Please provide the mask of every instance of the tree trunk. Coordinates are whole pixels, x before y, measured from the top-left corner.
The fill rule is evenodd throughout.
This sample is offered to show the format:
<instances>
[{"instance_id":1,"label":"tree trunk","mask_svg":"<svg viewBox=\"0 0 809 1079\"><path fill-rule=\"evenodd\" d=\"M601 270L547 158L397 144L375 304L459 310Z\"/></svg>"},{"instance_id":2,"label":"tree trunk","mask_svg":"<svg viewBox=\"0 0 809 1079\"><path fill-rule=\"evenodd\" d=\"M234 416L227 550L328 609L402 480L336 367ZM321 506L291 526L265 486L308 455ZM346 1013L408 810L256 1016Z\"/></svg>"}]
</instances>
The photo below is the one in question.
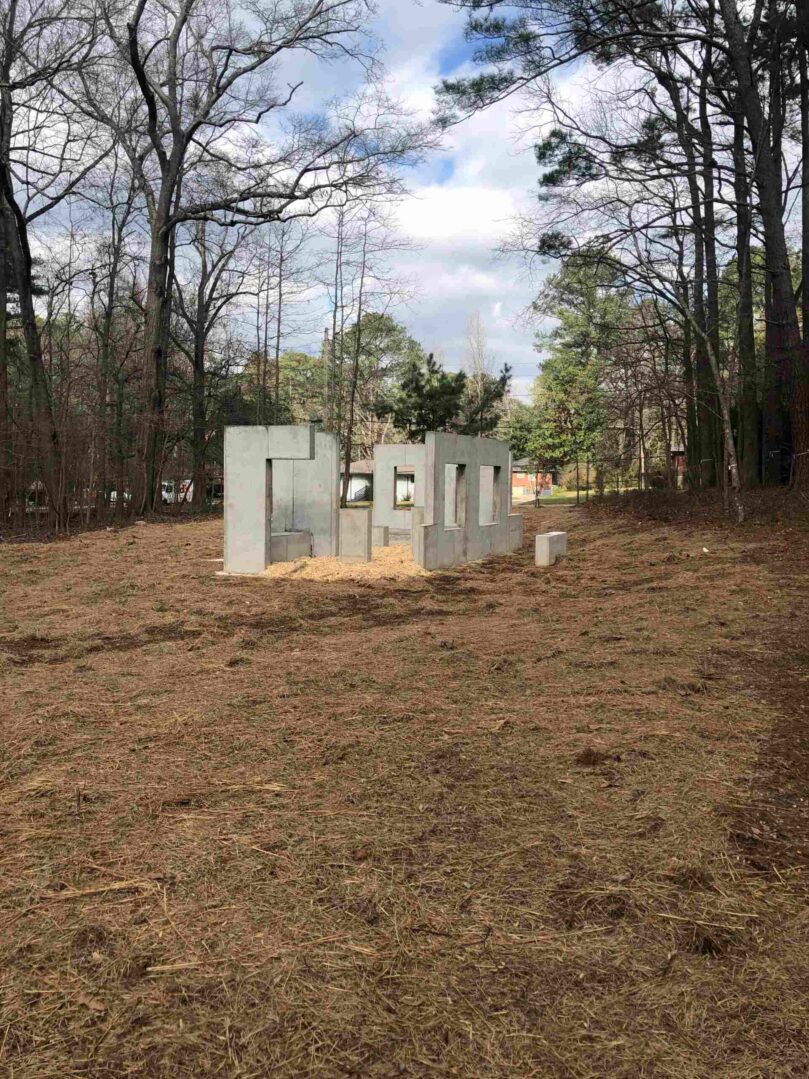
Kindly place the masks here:
<instances>
[{"instance_id":1,"label":"tree trunk","mask_svg":"<svg viewBox=\"0 0 809 1079\"><path fill-rule=\"evenodd\" d=\"M112 335L117 289L118 273L122 255L125 224L113 221L109 274L100 330L98 377L97 387L99 412L98 423L98 463L96 473L96 510L98 519L106 512L110 459L110 385L112 373Z\"/></svg>"},{"instance_id":2,"label":"tree trunk","mask_svg":"<svg viewBox=\"0 0 809 1079\"><path fill-rule=\"evenodd\" d=\"M719 296L719 277L717 251L715 213L714 150L711 124L707 106L707 80L711 65L711 51L708 45L703 61L703 75L700 85L699 103L701 146L701 168L703 192L703 222L707 305L705 322L707 335L718 361L721 355ZM718 416L718 402L719 386L709 388L706 384L705 392L706 400L703 421L705 428L702 440L703 456L712 458L715 463L721 452L720 447ZM709 486L716 482L716 464L713 466L709 481Z\"/></svg>"},{"instance_id":3,"label":"tree trunk","mask_svg":"<svg viewBox=\"0 0 809 1079\"><path fill-rule=\"evenodd\" d=\"M283 291L284 269L284 231L283 226L280 231L280 238L276 303L277 304L274 349L274 399L273 410L274 422L277 424L281 422L280 395L280 362L282 330Z\"/></svg>"},{"instance_id":4,"label":"tree trunk","mask_svg":"<svg viewBox=\"0 0 809 1079\"><path fill-rule=\"evenodd\" d=\"M193 359L192 408L192 506L195 511L201 510L205 505L207 489L206 462L207 444L206 440L205 377L205 311L198 308Z\"/></svg>"},{"instance_id":5,"label":"tree trunk","mask_svg":"<svg viewBox=\"0 0 809 1079\"><path fill-rule=\"evenodd\" d=\"M134 509L138 514L155 509L160 501L160 471L165 445L165 396L167 372L167 357L166 340L170 310L170 294L169 279L171 246L168 222L168 194L164 189L161 193L161 203L155 210L151 227L151 241L146 299L144 412L142 419L139 450L142 466L133 490Z\"/></svg>"},{"instance_id":6,"label":"tree trunk","mask_svg":"<svg viewBox=\"0 0 809 1079\"><path fill-rule=\"evenodd\" d=\"M784 482L783 462L787 438L783 388L785 375L777 360L783 355L780 351L773 302L772 278L765 273L764 286L764 316L765 320L764 335L763 400L761 463L762 479L765 484L778 485Z\"/></svg>"},{"instance_id":7,"label":"tree trunk","mask_svg":"<svg viewBox=\"0 0 809 1079\"><path fill-rule=\"evenodd\" d=\"M708 357L718 390L718 399L724 451L723 460L727 460L727 469L730 473L731 485L730 493L738 523L742 523L745 515L741 487L741 482L737 451L733 433L728 390L721 380L718 360L709 341L706 340ZM698 334L699 330L695 322L694 329Z\"/></svg>"},{"instance_id":8,"label":"tree trunk","mask_svg":"<svg viewBox=\"0 0 809 1079\"><path fill-rule=\"evenodd\" d=\"M32 272L32 261L25 218L14 197L7 162L0 161L0 183L13 220L10 248L15 275L23 334L27 355L31 386L31 400L34 446L40 474L54 512L57 528L61 529L67 520L67 500L62 486L61 445L54 417L48 382L44 367L40 334L34 306Z\"/></svg>"},{"instance_id":9,"label":"tree trunk","mask_svg":"<svg viewBox=\"0 0 809 1079\"><path fill-rule=\"evenodd\" d=\"M338 312L342 307L342 266L343 244L343 215L341 210L338 214L334 274L334 297L332 312L331 344L328 359L327 384L327 430L339 433L339 423L337 407L337 398L341 391L337 377L337 363L336 350L338 327Z\"/></svg>"},{"instance_id":10,"label":"tree trunk","mask_svg":"<svg viewBox=\"0 0 809 1079\"><path fill-rule=\"evenodd\" d=\"M800 119L802 154L802 184L801 197L802 219L802 276L801 299L802 328L804 351L809 350L809 58L809 10L805 6L802 18L804 23L799 50L800 92Z\"/></svg>"},{"instance_id":11,"label":"tree trunk","mask_svg":"<svg viewBox=\"0 0 809 1079\"><path fill-rule=\"evenodd\" d=\"M9 393L9 367L7 321L8 310L7 251L8 220L4 201L0 193L0 528L8 523L11 512L11 506L13 479L13 453Z\"/></svg>"},{"instance_id":12,"label":"tree trunk","mask_svg":"<svg viewBox=\"0 0 809 1079\"><path fill-rule=\"evenodd\" d=\"M686 160L686 176L691 207L693 242L694 246L692 302L697 331L694 349L695 437L693 482L712 487L716 479L715 444L715 395L707 352L708 340L705 304L705 229L703 211L705 204L698 180L699 173L695 145L695 133L683 106L678 87L669 73L658 71L657 77L667 92L674 108L678 140Z\"/></svg>"},{"instance_id":13,"label":"tree trunk","mask_svg":"<svg viewBox=\"0 0 809 1079\"><path fill-rule=\"evenodd\" d=\"M200 259L199 276L196 294L193 328L192 381L192 438L192 492L191 503L194 510L199 511L205 505L207 490L206 464L205 359L208 329L209 304L207 294L210 273L206 243L206 225L203 221L197 227L195 245ZM175 503L179 494L180 479L175 482Z\"/></svg>"},{"instance_id":14,"label":"tree trunk","mask_svg":"<svg viewBox=\"0 0 809 1079\"><path fill-rule=\"evenodd\" d=\"M759 209L766 240L767 274L772 291L771 319L773 326L774 363L780 390L791 403L792 449L795 454L794 484L801 489L809 486L809 374L800 334L782 212L780 170L768 138L768 126L753 76L750 49L735 0L719 0L732 64L737 78L740 102L743 107L753 149L756 184L759 196Z\"/></svg>"},{"instance_id":15,"label":"tree trunk","mask_svg":"<svg viewBox=\"0 0 809 1079\"><path fill-rule=\"evenodd\" d=\"M686 453L686 474L689 487L696 487L699 465L699 449L696 408L696 391L692 350L692 328L690 322L686 319L683 326L682 353L686 403L686 436L684 446ZM688 285L683 284L683 310L688 310L689 306Z\"/></svg>"},{"instance_id":16,"label":"tree trunk","mask_svg":"<svg viewBox=\"0 0 809 1079\"><path fill-rule=\"evenodd\" d=\"M645 435L643 417L643 401L641 397L638 407L638 490L645 490L646 464L645 441Z\"/></svg>"},{"instance_id":17,"label":"tree trunk","mask_svg":"<svg viewBox=\"0 0 809 1079\"><path fill-rule=\"evenodd\" d=\"M734 187L736 206L736 252L738 275L737 347L739 368L739 434L740 466L743 484L747 488L758 485L760 472L759 409L754 319L754 304L750 239L752 227L752 218L745 146L744 120L738 105L734 117Z\"/></svg>"},{"instance_id":18,"label":"tree trunk","mask_svg":"<svg viewBox=\"0 0 809 1079\"><path fill-rule=\"evenodd\" d=\"M359 375L359 368L362 345L362 320L364 309L364 299L367 262L368 228L366 221L361 258L355 342L349 397L345 439L344 473L343 475L340 504L346 507L350 476L350 470L353 447L353 440L356 394Z\"/></svg>"},{"instance_id":19,"label":"tree trunk","mask_svg":"<svg viewBox=\"0 0 809 1079\"><path fill-rule=\"evenodd\" d=\"M268 410L267 406L268 394L269 360L269 316L271 272L271 257L270 242L268 238L268 244L266 268L266 287L264 291L264 303L262 337L260 346L259 361L261 365L260 414L259 422L266 425L268 421ZM273 406L274 422L277 422L276 413L276 406L274 401Z\"/></svg>"},{"instance_id":20,"label":"tree trunk","mask_svg":"<svg viewBox=\"0 0 809 1079\"><path fill-rule=\"evenodd\" d=\"M115 516L120 518L128 514L130 510L123 495L127 487L126 480L126 460L124 430L124 374L119 370L116 382L116 389L113 438L115 462L116 503L114 508Z\"/></svg>"}]
</instances>

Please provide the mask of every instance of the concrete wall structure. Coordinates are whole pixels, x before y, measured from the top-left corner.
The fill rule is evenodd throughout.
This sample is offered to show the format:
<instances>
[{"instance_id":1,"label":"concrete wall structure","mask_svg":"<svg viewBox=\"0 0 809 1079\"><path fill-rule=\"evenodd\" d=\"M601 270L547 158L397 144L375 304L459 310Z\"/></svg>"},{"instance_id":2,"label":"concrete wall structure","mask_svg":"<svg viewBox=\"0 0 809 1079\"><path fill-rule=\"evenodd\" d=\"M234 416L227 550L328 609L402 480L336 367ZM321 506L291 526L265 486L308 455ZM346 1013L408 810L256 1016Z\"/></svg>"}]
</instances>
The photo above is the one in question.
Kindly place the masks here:
<instances>
[{"instance_id":1,"label":"concrete wall structure","mask_svg":"<svg viewBox=\"0 0 809 1079\"><path fill-rule=\"evenodd\" d=\"M412 512L412 547L414 559L427 570L445 568L497 554L514 551L522 545L522 515L510 513L511 461L508 444L499 441L444 433L427 433L425 447L425 478L423 504Z\"/></svg>"},{"instance_id":2,"label":"concrete wall structure","mask_svg":"<svg viewBox=\"0 0 809 1079\"><path fill-rule=\"evenodd\" d=\"M353 562L370 562L372 557L372 516L370 508L342 508L339 512L340 539L339 548L339 556L342 561Z\"/></svg>"},{"instance_id":3,"label":"concrete wall structure","mask_svg":"<svg viewBox=\"0 0 809 1079\"><path fill-rule=\"evenodd\" d=\"M411 468L414 475L414 506L424 506L426 446L419 444L385 444L374 446L373 517L373 524L376 528L385 526L394 530L407 530L411 528L411 508L396 508L396 468Z\"/></svg>"},{"instance_id":4,"label":"concrete wall structure","mask_svg":"<svg viewBox=\"0 0 809 1079\"><path fill-rule=\"evenodd\" d=\"M272 561L284 561L311 554L317 557L339 555L347 560L370 561L373 535L380 544L409 533L415 560L429 571L519 549L522 542L522 516L511 512L511 465L508 445L494 440L434 432L428 434L424 445L388 445L375 447L375 499L372 511L365 508L339 509L339 449L336 435L316 432L312 425L227 427L225 431L225 573L261 574ZM396 509L396 469L411 469L415 477L414 508Z\"/></svg>"},{"instance_id":5,"label":"concrete wall structure","mask_svg":"<svg viewBox=\"0 0 809 1079\"><path fill-rule=\"evenodd\" d=\"M224 447L225 519L224 572L253 574L262 573L273 560L297 556L308 546L315 555L336 555L338 548L338 499L339 452L336 435L317 433L312 425L288 426L256 426L226 427ZM310 533L295 539L291 533Z\"/></svg>"}]
</instances>

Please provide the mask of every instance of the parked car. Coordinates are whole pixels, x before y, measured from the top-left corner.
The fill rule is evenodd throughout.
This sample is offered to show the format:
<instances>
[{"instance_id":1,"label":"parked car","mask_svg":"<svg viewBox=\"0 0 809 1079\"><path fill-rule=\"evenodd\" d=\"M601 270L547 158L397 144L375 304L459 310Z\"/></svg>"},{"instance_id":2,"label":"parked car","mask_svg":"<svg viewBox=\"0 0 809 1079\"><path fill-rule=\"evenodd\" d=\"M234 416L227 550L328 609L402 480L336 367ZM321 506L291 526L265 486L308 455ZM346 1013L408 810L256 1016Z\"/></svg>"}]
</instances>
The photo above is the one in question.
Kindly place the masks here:
<instances>
[{"instance_id":1,"label":"parked car","mask_svg":"<svg viewBox=\"0 0 809 1079\"><path fill-rule=\"evenodd\" d=\"M206 502L211 503L215 503L223 501L224 497L224 485L222 481L208 481L206 485ZM194 486L192 480L185 480L180 485L179 494L177 500L188 504L192 503Z\"/></svg>"}]
</instances>

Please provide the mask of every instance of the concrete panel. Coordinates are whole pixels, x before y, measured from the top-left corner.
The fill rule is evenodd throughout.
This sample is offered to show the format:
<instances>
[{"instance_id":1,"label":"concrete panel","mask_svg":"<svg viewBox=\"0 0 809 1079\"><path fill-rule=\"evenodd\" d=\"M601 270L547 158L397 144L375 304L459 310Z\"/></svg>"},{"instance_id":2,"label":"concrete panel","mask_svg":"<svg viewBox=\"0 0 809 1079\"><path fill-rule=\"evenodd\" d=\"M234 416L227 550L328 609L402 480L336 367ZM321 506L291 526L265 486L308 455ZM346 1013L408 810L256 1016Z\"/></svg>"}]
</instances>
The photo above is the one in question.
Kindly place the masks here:
<instances>
[{"instance_id":1,"label":"concrete panel","mask_svg":"<svg viewBox=\"0 0 809 1079\"><path fill-rule=\"evenodd\" d=\"M385 547L390 546L390 530L388 526L372 526L372 545L375 547Z\"/></svg>"},{"instance_id":2,"label":"concrete panel","mask_svg":"<svg viewBox=\"0 0 809 1079\"><path fill-rule=\"evenodd\" d=\"M426 450L423 444L385 444L374 446L374 472L373 525L378 527L385 526L399 531L411 528L411 509L397 509L395 503L395 469L405 467L413 468L414 478L414 506L424 506L425 462Z\"/></svg>"},{"instance_id":3,"label":"concrete panel","mask_svg":"<svg viewBox=\"0 0 809 1079\"><path fill-rule=\"evenodd\" d=\"M262 573L269 561L270 531L268 501L267 442L266 428L260 427L227 427L224 434L224 484L225 488L224 527L225 545L223 571L239 573Z\"/></svg>"},{"instance_id":4,"label":"concrete panel","mask_svg":"<svg viewBox=\"0 0 809 1079\"><path fill-rule=\"evenodd\" d=\"M272 463L274 484L272 518L273 530L278 532L306 530L312 533L313 556L318 557L337 556L339 544L338 510L339 506L339 447L336 435L317 431L314 440L314 451L312 460L290 460Z\"/></svg>"},{"instance_id":5,"label":"concrete panel","mask_svg":"<svg viewBox=\"0 0 809 1079\"><path fill-rule=\"evenodd\" d=\"M348 508L339 510L340 545L339 550L339 556L342 561L353 562L370 562L372 555L372 516L370 508Z\"/></svg>"},{"instance_id":6,"label":"concrete panel","mask_svg":"<svg viewBox=\"0 0 809 1079\"><path fill-rule=\"evenodd\" d=\"M271 563L291 561L304 557L311 557L312 551L312 537L310 532L306 531L271 533Z\"/></svg>"},{"instance_id":7,"label":"concrete panel","mask_svg":"<svg viewBox=\"0 0 809 1079\"><path fill-rule=\"evenodd\" d=\"M554 565L558 559L564 557L567 553L567 533L560 531L554 531L543 534L538 534L535 539L535 565L545 567Z\"/></svg>"},{"instance_id":8,"label":"concrete panel","mask_svg":"<svg viewBox=\"0 0 809 1079\"><path fill-rule=\"evenodd\" d=\"M510 513L510 454L508 444L499 441L437 432L431 432L426 439L424 518L418 530L415 518L412 548L415 560L426 569L445 568L518 549L522 542L522 517ZM488 523L481 524L481 518L488 518Z\"/></svg>"},{"instance_id":9,"label":"concrete panel","mask_svg":"<svg viewBox=\"0 0 809 1079\"><path fill-rule=\"evenodd\" d=\"M317 433L312 425L255 426L226 427L224 444L225 524L225 547L224 572L260 574L273 559L272 533L310 532L315 553L335 554L337 550L337 492L338 458L336 436ZM277 550L289 549L289 542L277 545Z\"/></svg>"}]
</instances>

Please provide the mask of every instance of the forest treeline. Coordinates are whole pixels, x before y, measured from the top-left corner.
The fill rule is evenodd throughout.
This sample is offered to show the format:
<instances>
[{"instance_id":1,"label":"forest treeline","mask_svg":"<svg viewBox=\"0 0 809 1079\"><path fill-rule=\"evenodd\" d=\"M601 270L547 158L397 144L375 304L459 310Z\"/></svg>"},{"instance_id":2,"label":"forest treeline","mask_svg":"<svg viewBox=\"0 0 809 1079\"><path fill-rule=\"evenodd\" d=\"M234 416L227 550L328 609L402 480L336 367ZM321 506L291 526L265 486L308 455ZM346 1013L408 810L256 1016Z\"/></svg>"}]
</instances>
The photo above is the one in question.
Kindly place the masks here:
<instances>
[{"instance_id":1,"label":"forest treeline","mask_svg":"<svg viewBox=\"0 0 809 1079\"><path fill-rule=\"evenodd\" d=\"M384 93L368 27L373 7L364 0L260 0L249 4L212 0L6 0L0 12L0 520L16 523L37 504L59 528L74 514L138 514L156 507L164 496L163 477L193 477L193 503L203 505L224 422L280 422L303 415L340 432L348 459L368 401L364 383L384 383L392 354L399 365L414 350L385 314L407 288L389 277L384 258L396 245L387 221L388 209L402 192L401 176L436 140L433 126L417 122ZM288 344L305 319L306 301L317 291L330 297L324 346L316 358L289 352ZM337 69L352 92L338 96L329 85Z\"/></svg>"},{"instance_id":2,"label":"forest treeline","mask_svg":"<svg viewBox=\"0 0 809 1079\"><path fill-rule=\"evenodd\" d=\"M534 131L539 190L533 208L518 224L508 247L531 260L559 259L563 267L540 297L539 312L550 313L560 305L582 317L557 330L536 405L520 418L523 442L548 461L563 448L615 460L630 446L642 462L644 440L653 424L669 475L671 446L685 449L687 481L694 486L724 485L739 517L743 516L743 490L757 485L790 483L804 493L809 485L809 7L803 0L549 0L444 0L467 13L467 37L476 44L477 74L442 84L442 121L447 125L511 96L519 97L524 128Z\"/></svg>"},{"instance_id":3,"label":"forest treeline","mask_svg":"<svg viewBox=\"0 0 809 1079\"><path fill-rule=\"evenodd\" d=\"M166 480L193 479L191 501L200 509L219 466L224 423L313 421L339 434L344 462L363 455L379 437L417 437L431 426L480 433L498 429L541 468L582 460L604 481L722 486L741 518L745 490L761 484L809 487L809 18L808 5L785 0L449 0L475 49L476 74L441 84L437 123L421 123L386 96L369 30L373 6L365 0L166 0L5 0L0 18L0 521L23 524L32 499L61 528L72 515L138 514L160 505ZM539 339L544 365L529 405L505 399L510 373L495 374L478 348L465 377L445 373L393 317L412 286L391 275L390 255L402 245L389 223L407 170L436 144L440 130L512 96L535 146L539 188L506 247L531 262L559 261L535 300L535 314L554 323ZM315 355L293 350L316 294L329 297L321 347ZM351 94L314 93L340 67Z\"/></svg>"}]
</instances>

